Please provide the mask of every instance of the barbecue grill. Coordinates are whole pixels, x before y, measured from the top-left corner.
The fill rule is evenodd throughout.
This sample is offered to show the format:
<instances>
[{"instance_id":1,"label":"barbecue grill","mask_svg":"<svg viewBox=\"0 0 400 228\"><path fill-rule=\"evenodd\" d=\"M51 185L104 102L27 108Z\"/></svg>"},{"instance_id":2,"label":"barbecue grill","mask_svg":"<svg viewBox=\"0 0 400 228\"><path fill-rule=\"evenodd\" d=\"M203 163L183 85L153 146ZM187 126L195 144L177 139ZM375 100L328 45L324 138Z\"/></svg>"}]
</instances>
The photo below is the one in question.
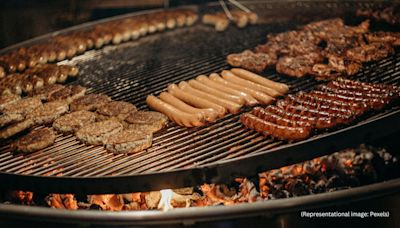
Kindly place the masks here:
<instances>
[{"instance_id":1,"label":"barbecue grill","mask_svg":"<svg viewBox=\"0 0 400 228\"><path fill-rule=\"evenodd\" d=\"M73 136L58 135L55 145L29 155L13 154L9 148L9 140L0 143L0 178L3 188L29 190L45 193L120 193L192 186L210 182L217 183L230 182L236 177L254 175L258 172L291 164L334 152L340 149L366 142L373 142L385 136L398 132L400 128L400 109L396 104L379 113L369 113L358 120L356 124L327 132L322 132L307 140L291 143L264 137L243 127L239 121L239 115L228 115L212 124L192 129L183 128L171 123L167 128L155 134L152 147L144 151L130 155L113 155L100 146L87 146L81 143ZM78 65L80 72L79 78L69 83L88 87L90 93L104 93L116 100L128 101L136 105L139 110L148 110L145 100L147 94L159 94L168 84L190 79L198 75L221 71L229 68L225 60L227 54L241 51L265 42L265 34L285 31L310 21L338 16L347 19L347 23L358 23L357 19L351 18L357 8L377 8L391 4L384 2L312 2L306 1L264 2L250 1L245 5L259 14L262 23L242 30L231 26L225 33L216 33L212 28L198 23L192 27L183 28L152 35L118 45L112 45L99 50L93 50L61 63ZM328 206L336 200L359 199L394 194L400 185L400 179L338 192L290 199L220 208L191 209L172 211L167 213L157 212L136 213L124 212L120 214L88 211L68 214L50 209L8 205L0 205L0 211L5 214L15 216L31 214L32 218L39 219L45 217L50 220L69 218L87 222L117 221L121 223L184 222L207 220L214 215L231 217L275 211L312 207L321 203ZM400 54L397 50L393 56L365 66L354 78L361 81L399 85L400 79ZM270 79L289 84L291 93L310 90L320 83L310 78L293 79L279 76L271 69L262 74ZM43 36L3 49L1 53L23 46L43 41L52 36L78 30L84 30L97 24L135 15L135 13L85 24ZM199 13L217 10L217 3L197 8ZM394 29L388 26L384 29Z\"/></svg>"}]
</instances>

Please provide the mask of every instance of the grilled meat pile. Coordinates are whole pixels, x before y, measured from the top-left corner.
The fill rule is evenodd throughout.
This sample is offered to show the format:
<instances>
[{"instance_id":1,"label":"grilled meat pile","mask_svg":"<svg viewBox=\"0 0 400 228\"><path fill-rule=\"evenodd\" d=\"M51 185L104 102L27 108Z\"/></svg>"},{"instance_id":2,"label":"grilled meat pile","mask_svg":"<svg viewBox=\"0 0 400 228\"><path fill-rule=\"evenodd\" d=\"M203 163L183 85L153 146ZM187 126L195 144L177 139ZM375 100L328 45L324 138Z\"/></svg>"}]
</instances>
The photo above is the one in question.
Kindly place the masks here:
<instances>
[{"instance_id":1,"label":"grilled meat pile","mask_svg":"<svg viewBox=\"0 0 400 228\"><path fill-rule=\"evenodd\" d=\"M311 136L315 130L319 130L328 129L342 125L348 125L353 122L356 118L372 110L378 111L398 100L400 95L400 88L395 86L381 84L365 83L342 78L338 78L326 85L322 85L308 93L304 92L300 92L294 95L289 95L284 99L280 100L274 105L269 106L265 108L257 107L253 109L250 113L246 113L241 116L241 122L247 127L263 134L266 136L271 136L279 139L292 141L305 139Z\"/></svg>"},{"instance_id":2,"label":"grilled meat pile","mask_svg":"<svg viewBox=\"0 0 400 228\"><path fill-rule=\"evenodd\" d=\"M369 21L365 21L356 26L345 25L342 19L337 18L310 23L297 30L285 32L277 34L268 34L266 43L258 46L253 50L246 50L240 53L227 55L227 61L231 66L240 67L256 72L261 72L267 68L274 66L278 73L293 77L302 77L308 75L312 76L320 80L330 80L340 76L351 76L356 74L362 68L362 63L379 60L388 56L394 52L394 46L400 46L400 33L390 32L373 32L369 31Z\"/></svg>"},{"instance_id":3,"label":"grilled meat pile","mask_svg":"<svg viewBox=\"0 0 400 228\"><path fill-rule=\"evenodd\" d=\"M256 178L237 178L235 183L229 185L221 184L204 184L195 188L177 189L170 192L170 200L166 202L162 193L168 190L122 194L88 195L58 194L43 195L20 191L10 191L3 198L8 202L27 205L41 205L56 208L62 208L74 210L79 209L112 210L116 211L125 210L144 210L189 207L224 205L230 205L283 198L295 197L305 195L329 192L370 184L400 176L398 159L383 149L378 149L368 146L362 145L357 148L346 150L300 163L261 173Z\"/></svg>"},{"instance_id":4,"label":"grilled meat pile","mask_svg":"<svg viewBox=\"0 0 400 228\"><path fill-rule=\"evenodd\" d=\"M1 112L0 119L0 137L5 139L29 130L28 134L16 139L11 145L11 150L22 152L33 152L54 144L56 136L52 129L63 134L75 134L79 140L85 143L93 145L105 145L110 152L119 153L130 153L140 151L151 146L152 140L152 134L165 126L168 119L161 113L137 111L136 107L128 102L116 101L112 101L110 97L100 94L91 94L85 95L86 88L76 85L70 85L66 86L54 84L32 91L31 95L24 98L14 95L4 95L0 101ZM52 128L45 128L33 129L39 126L52 126Z\"/></svg>"}]
</instances>

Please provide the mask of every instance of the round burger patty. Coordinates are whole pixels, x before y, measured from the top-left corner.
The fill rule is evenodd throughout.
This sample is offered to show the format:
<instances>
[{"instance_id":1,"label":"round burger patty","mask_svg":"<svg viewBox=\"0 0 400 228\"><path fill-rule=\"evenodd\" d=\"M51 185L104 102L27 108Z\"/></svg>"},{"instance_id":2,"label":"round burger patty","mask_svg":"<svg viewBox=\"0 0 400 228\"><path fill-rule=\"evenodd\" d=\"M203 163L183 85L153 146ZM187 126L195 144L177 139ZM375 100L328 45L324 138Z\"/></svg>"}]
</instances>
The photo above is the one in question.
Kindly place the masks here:
<instances>
[{"instance_id":1,"label":"round burger patty","mask_svg":"<svg viewBox=\"0 0 400 228\"><path fill-rule=\"evenodd\" d=\"M110 102L111 98L105 95L101 94L89 94L87 95L82 97L78 99L71 103L71 111L77 111L81 110L94 111L98 108Z\"/></svg>"},{"instance_id":2,"label":"round burger patty","mask_svg":"<svg viewBox=\"0 0 400 228\"><path fill-rule=\"evenodd\" d=\"M154 132L158 131L164 127L165 127L168 122L168 117L163 114L158 112L148 111L139 111L131 113L126 119L125 117L125 122L128 124L138 125L142 125L148 129L152 132Z\"/></svg>"},{"instance_id":3,"label":"round burger patty","mask_svg":"<svg viewBox=\"0 0 400 228\"><path fill-rule=\"evenodd\" d=\"M16 113L17 114L12 113L10 114L4 114L0 116L0 127L2 127L24 120L24 115Z\"/></svg>"},{"instance_id":4,"label":"round burger patty","mask_svg":"<svg viewBox=\"0 0 400 228\"><path fill-rule=\"evenodd\" d=\"M85 95L87 89L84 87L77 85L68 85L70 86L65 86L64 88L54 92L51 94L50 95L48 100L51 101L64 100L68 103L70 103L75 100Z\"/></svg>"},{"instance_id":5,"label":"round burger patty","mask_svg":"<svg viewBox=\"0 0 400 228\"><path fill-rule=\"evenodd\" d=\"M30 132L26 135L20 138L11 144L11 148L12 150L26 153L34 152L54 144L56 137L54 131L48 128L43 128L35 130L34 130Z\"/></svg>"},{"instance_id":6,"label":"round burger patty","mask_svg":"<svg viewBox=\"0 0 400 228\"><path fill-rule=\"evenodd\" d=\"M98 117L101 119L106 119L111 117L115 117L121 120L125 119L129 114L136 111L136 107L132 104L127 102L121 101L112 101L98 108L97 111Z\"/></svg>"},{"instance_id":7,"label":"round burger patty","mask_svg":"<svg viewBox=\"0 0 400 228\"><path fill-rule=\"evenodd\" d=\"M28 116L28 117L33 119L35 124L47 124L51 123L57 118L69 111L69 105L65 102L67 101L60 100L62 101L56 101L45 103L44 105L37 108L32 111Z\"/></svg>"},{"instance_id":8,"label":"round burger patty","mask_svg":"<svg viewBox=\"0 0 400 228\"><path fill-rule=\"evenodd\" d=\"M124 130L117 133L107 138L105 142L106 144L106 149L111 152L116 153L133 153L141 151L148 148L152 145L152 133L133 130Z\"/></svg>"},{"instance_id":9,"label":"round burger patty","mask_svg":"<svg viewBox=\"0 0 400 228\"><path fill-rule=\"evenodd\" d=\"M27 129L32 127L34 124L33 120L31 119L26 119L22 121L11 125L0 131L0 138L6 139Z\"/></svg>"},{"instance_id":10,"label":"round burger patty","mask_svg":"<svg viewBox=\"0 0 400 228\"><path fill-rule=\"evenodd\" d=\"M85 143L95 145L99 145L104 144L105 140L110 136L122 130L123 128L122 124L117 120L115 119L110 119L108 120L102 121L94 123L89 124L83 127L76 132L76 137L81 141Z\"/></svg>"},{"instance_id":11,"label":"round burger patty","mask_svg":"<svg viewBox=\"0 0 400 228\"><path fill-rule=\"evenodd\" d=\"M72 133L77 131L84 126L88 124L94 123L96 119L96 114L92 112L81 110L82 111L78 111L67 114L56 119L53 124L53 128L60 132L65 133Z\"/></svg>"},{"instance_id":12,"label":"round burger patty","mask_svg":"<svg viewBox=\"0 0 400 228\"><path fill-rule=\"evenodd\" d=\"M3 112L5 114L20 114L25 115L40 106L42 106L42 103L40 99L36 97L31 97L33 98L27 98L21 99L8 106L4 107Z\"/></svg>"}]
</instances>

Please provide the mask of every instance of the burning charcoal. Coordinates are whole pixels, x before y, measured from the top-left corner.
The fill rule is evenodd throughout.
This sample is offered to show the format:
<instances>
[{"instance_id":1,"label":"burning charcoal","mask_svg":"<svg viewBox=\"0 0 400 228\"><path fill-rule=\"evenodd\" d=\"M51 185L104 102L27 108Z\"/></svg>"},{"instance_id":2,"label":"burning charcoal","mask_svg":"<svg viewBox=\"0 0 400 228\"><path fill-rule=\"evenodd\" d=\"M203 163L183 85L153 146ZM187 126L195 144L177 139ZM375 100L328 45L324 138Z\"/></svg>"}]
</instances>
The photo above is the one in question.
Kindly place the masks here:
<instances>
[{"instance_id":1,"label":"burning charcoal","mask_svg":"<svg viewBox=\"0 0 400 228\"><path fill-rule=\"evenodd\" d=\"M50 207L60 209L66 209L77 210L78 208L78 204L73 194L49 194L51 195L47 196L45 200Z\"/></svg>"},{"instance_id":2,"label":"burning charcoal","mask_svg":"<svg viewBox=\"0 0 400 228\"><path fill-rule=\"evenodd\" d=\"M286 183L285 188L288 192L290 192L295 196L308 195L309 193L309 188L302 180L298 179L291 179Z\"/></svg>"}]
</instances>

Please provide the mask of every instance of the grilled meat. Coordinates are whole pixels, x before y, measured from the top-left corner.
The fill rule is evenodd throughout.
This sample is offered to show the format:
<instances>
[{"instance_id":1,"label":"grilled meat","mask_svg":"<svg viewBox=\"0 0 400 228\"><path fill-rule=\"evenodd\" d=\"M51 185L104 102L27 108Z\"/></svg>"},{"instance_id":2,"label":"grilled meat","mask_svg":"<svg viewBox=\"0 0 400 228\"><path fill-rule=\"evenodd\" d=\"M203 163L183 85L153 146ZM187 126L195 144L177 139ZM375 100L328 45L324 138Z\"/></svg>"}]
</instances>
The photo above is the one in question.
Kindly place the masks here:
<instances>
[{"instance_id":1,"label":"grilled meat","mask_svg":"<svg viewBox=\"0 0 400 228\"><path fill-rule=\"evenodd\" d=\"M83 142L88 144L95 145L100 145L105 143L107 138L114 134L115 134L122 130L123 128L122 124L117 120L113 119L109 119L111 120L107 120L94 123L88 124L79 129L76 133L76 137Z\"/></svg>"},{"instance_id":2,"label":"grilled meat","mask_svg":"<svg viewBox=\"0 0 400 228\"><path fill-rule=\"evenodd\" d=\"M58 84L51 84L53 85L48 85L38 89L31 91L33 92L29 95L31 96L40 98L43 101L48 101L52 95L52 94L65 88L65 86Z\"/></svg>"},{"instance_id":3,"label":"grilled meat","mask_svg":"<svg viewBox=\"0 0 400 228\"><path fill-rule=\"evenodd\" d=\"M25 116L33 110L43 105L40 99L35 97L32 98L27 98L21 99L15 102L11 105L9 105L3 108L3 113L6 114L21 114Z\"/></svg>"},{"instance_id":4,"label":"grilled meat","mask_svg":"<svg viewBox=\"0 0 400 228\"><path fill-rule=\"evenodd\" d=\"M0 96L0 111L2 111L5 107L10 105L20 100L22 98L18 95L12 94L7 94Z\"/></svg>"},{"instance_id":5,"label":"grilled meat","mask_svg":"<svg viewBox=\"0 0 400 228\"><path fill-rule=\"evenodd\" d=\"M121 101L112 101L110 102L105 104L97 109L98 118L103 120L109 118L114 117L118 119L123 120L131 113L137 112L136 111L136 107L132 104L127 102Z\"/></svg>"},{"instance_id":6,"label":"grilled meat","mask_svg":"<svg viewBox=\"0 0 400 228\"><path fill-rule=\"evenodd\" d=\"M63 100L59 101L54 101L46 103L43 105L33 110L28 114L28 118L29 118L33 119L35 124L39 125L46 124L51 124L55 119L68 112L69 108L68 104L64 101Z\"/></svg>"},{"instance_id":7,"label":"grilled meat","mask_svg":"<svg viewBox=\"0 0 400 228\"><path fill-rule=\"evenodd\" d=\"M70 103L79 98L84 96L86 92L86 88L78 85L68 85L70 86L65 86L65 88L58 90L54 92L49 95L48 101L54 101L63 100L67 102L68 103Z\"/></svg>"},{"instance_id":8,"label":"grilled meat","mask_svg":"<svg viewBox=\"0 0 400 228\"><path fill-rule=\"evenodd\" d=\"M277 56L272 53L255 53L249 50L245 50L244 52L236 54L231 54L227 56L227 60L228 64L229 64L236 67L242 67L242 68L257 72L261 72L266 69L266 68L275 64L277 60Z\"/></svg>"},{"instance_id":9,"label":"grilled meat","mask_svg":"<svg viewBox=\"0 0 400 228\"><path fill-rule=\"evenodd\" d=\"M105 142L107 150L114 153L133 153L141 151L150 147L152 143L152 132L144 132L131 129L127 129L129 130L124 130L115 134L114 134L107 138Z\"/></svg>"},{"instance_id":10,"label":"grilled meat","mask_svg":"<svg viewBox=\"0 0 400 228\"><path fill-rule=\"evenodd\" d=\"M34 130L30 132L26 135L18 139L14 142L11 145L11 149L15 151L27 153L36 152L34 151L40 150L53 144L54 144L56 137L54 131L48 128L42 128L40 129Z\"/></svg>"},{"instance_id":11,"label":"grilled meat","mask_svg":"<svg viewBox=\"0 0 400 228\"><path fill-rule=\"evenodd\" d=\"M71 111L79 111L81 110L94 111L100 107L110 102L111 98L105 95L101 94L90 94L77 99L71 103Z\"/></svg>"},{"instance_id":12,"label":"grilled meat","mask_svg":"<svg viewBox=\"0 0 400 228\"><path fill-rule=\"evenodd\" d=\"M148 131L155 132L160 130L164 127L165 127L168 122L168 118L163 114L158 112L146 111L138 111L130 114L130 115L125 118L125 122L129 124L130 125L140 125L144 128L148 128Z\"/></svg>"},{"instance_id":13,"label":"grilled meat","mask_svg":"<svg viewBox=\"0 0 400 228\"><path fill-rule=\"evenodd\" d=\"M94 123L96 119L96 114L92 112L81 110L64 115L56 119L53 123L53 128L58 131L62 133L73 133L77 131L84 126L88 124Z\"/></svg>"}]
</instances>

